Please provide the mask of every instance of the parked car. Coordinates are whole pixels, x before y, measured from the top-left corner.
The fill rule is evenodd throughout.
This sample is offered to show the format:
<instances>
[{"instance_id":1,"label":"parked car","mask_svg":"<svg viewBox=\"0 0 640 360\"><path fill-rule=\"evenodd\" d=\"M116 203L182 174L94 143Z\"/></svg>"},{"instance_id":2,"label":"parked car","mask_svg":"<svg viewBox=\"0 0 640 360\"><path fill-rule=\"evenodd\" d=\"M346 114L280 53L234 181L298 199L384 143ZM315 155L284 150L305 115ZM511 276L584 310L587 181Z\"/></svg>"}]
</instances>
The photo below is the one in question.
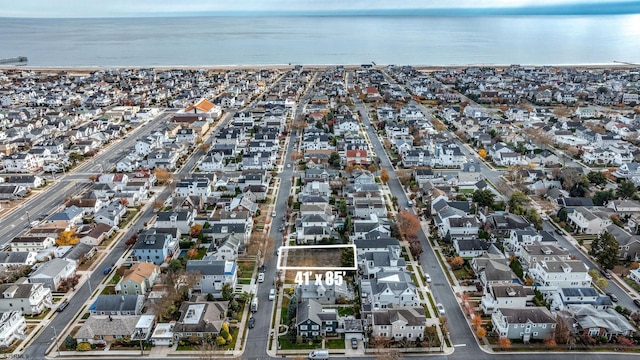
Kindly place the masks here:
<instances>
[{"instance_id":1,"label":"parked car","mask_svg":"<svg viewBox=\"0 0 640 360\"><path fill-rule=\"evenodd\" d=\"M613 302L618 302L619 300L617 296L615 294L611 293L606 293L606 295L610 297Z\"/></svg>"},{"instance_id":2,"label":"parked car","mask_svg":"<svg viewBox=\"0 0 640 360\"><path fill-rule=\"evenodd\" d=\"M640 307L640 299L633 299L634 304L639 307Z\"/></svg>"},{"instance_id":3,"label":"parked car","mask_svg":"<svg viewBox=\"0 0 640 360\"><path fill-rule=\"evenodd\" d=\"M425 273L425 278L427 283L431 283L432 280L431 279L430 275L427 273Z\"/></svg>"},{"instance_id":4,"label":"parked car","mask_svg":"<svg viewBox=\"0 0 640 360\"><path fill-rule=\"evenodd\" d=\"M277 213L275 209L272 213L272 217L276 217Z\"/></svg>"},{"instance_id":5,"label":"parked car","mask_svg":"<svg viewBox=\"0 0 640 360\"><path fill-rule=\"evenodd\" d=\"M358 342L356 338L351 338L351 345L352 349L358 349Z\"/></svg>"},{"instance_id":6,"label":"parked car","mask_svg":"<svg viewBox=\"0 0 640 360\"><path fill-rule=\"evenodd\" d=\"M563 231L560 229L556 229L555 232L560 235L564 235Z\"/></svg>"},{"instance_id":7,"label":"parked car","mask_svg":"<svg viewBox=\"0 0 640 360\"><path fill-rule=\"evenodd\" d=\"M440 303L439 302L436 306L440 315L445 315L445 310L444 306Z\"/></svg>"},{"instance_id":8,"label":"parked car","mask_svg":"<svg viewBox=\"0 0 640 360\"><path fill-rule=\"evenodd\" d=\"M601 275L608 279L611 279L612 276L611 275L608 271L604 270L600 270Z\"/></svg>"},{"instance_id":9,"label":"parked car","mask_svg":"<svg viewBox=\"0 0 640 360\"><path fill-rule=\"evenodd\" d=\"M250 329L254 327L255 325L255 319L254 317L250 317L248 322L248 326Z\"/></svg>"},{"instance_id":10,"label":"parked car","mask_svg":"<svg viewBox=\"0 0 640 360\"><path fill-rule=\"evenodd\" d=\"M111 271L111 267L108 267L104 269L103 272L104 275L108 275Z\"/></svg>"},{"instance_id":11,"label":"parked car","mask_svg":"<svg viewBox=\"0 0 640 360\"><path fill-rule=\"evenodd\" d=\"M57 312L61 312L69 305L69 301L67 300L65 300L58 306L56 310Z\"/></svg>"},{"instance_id":12,"label":"parked car","mask_svg":"<svg viewBox=\"0 0 640 360\"><path fill-rule=\"evenodd\" d=\"M272 288L269 293L269 300L272 301L275 299L275 289Z\"/></svg>"},{"instance_id":13,"label":"parked car","mask_svg":"<svg viewBox=\"0 0 640 360\"><path fill-rule=\"evenodd\" d=\"M263 273L266 271L265 265L262 265L260 269L260 272Z\"/></svg>"},{"instance_id":14,"label":"parked car","mask_svg":"<svg viewBox=\"0 0 640 360\"><path fill-rule=\"evenodd\" d=\"M265 278L265 274L263 273L259 273L258 278L258 282L260 283L264 282Z\"/></svg>"}]
</instances>

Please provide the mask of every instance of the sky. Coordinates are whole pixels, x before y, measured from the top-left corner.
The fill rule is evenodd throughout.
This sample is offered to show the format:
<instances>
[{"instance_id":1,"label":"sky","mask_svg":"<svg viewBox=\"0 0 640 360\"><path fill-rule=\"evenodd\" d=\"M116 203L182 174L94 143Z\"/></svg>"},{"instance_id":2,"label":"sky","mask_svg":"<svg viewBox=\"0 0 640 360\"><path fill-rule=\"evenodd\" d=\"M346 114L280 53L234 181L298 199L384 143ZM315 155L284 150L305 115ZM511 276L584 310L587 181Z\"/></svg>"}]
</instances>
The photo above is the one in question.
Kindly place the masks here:
<instances>
[{"instance_id":1,"label":"sky","mask_svg":"<svg viewBox=\"0 0 640 360\"><path fill-rule=\"evenodd\" d=\"M289 14L317 15L343 13L348 14L380 14L416 10L415 14L434 14L438 15L471 13L476 14L597 14L640 13L640 0L365 0L243 0L237 1L223 0L54 0L0 0L0 17L53 18L129 17L151 16L236 15L248 14L255 15Z\"/></svg>"}]
</instances>

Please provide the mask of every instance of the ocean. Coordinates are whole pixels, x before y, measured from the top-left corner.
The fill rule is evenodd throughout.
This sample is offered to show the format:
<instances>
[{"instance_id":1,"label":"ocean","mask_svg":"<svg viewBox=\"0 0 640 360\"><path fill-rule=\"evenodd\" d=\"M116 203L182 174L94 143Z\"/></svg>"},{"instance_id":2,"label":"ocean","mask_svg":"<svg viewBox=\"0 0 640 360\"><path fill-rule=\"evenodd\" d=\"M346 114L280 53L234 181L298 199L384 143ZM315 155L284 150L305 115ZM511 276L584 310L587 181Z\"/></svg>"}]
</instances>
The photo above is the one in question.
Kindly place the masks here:
<instances>
[{"instance_id":1,"label":"ocean","mask_svg":"<svg viewBox=\"0 0 640 360\"><path fill-rule=\"evenodd\" d=\"M364 63L412 65L528 64L533 65L610 64L615 61L640 63L640 15L516 16L381 16L197 17L120 18L90 19L24 19L0 18L0 57L28 56L28 66L47 67L192 66L309 64L360 64Z\"/></svg>"}]
</instances>

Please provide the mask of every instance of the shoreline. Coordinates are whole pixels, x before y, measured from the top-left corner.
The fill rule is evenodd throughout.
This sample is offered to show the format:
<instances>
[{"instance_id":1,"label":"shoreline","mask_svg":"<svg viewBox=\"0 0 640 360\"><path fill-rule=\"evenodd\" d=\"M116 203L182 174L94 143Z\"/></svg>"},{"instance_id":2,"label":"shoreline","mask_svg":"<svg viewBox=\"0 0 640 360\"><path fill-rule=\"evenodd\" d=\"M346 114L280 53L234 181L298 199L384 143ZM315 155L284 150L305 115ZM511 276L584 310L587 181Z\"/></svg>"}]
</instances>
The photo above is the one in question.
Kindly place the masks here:
<instances>
[{"instance_id":1,"label":"shoreline","mask_svg":"<svg viewBox=\"0 0 640 360\"><path fill-rule=\"evenodd\" d=\"M18 65L0 65L0 70L4 71L9 70L48 71L94 71L112 69L145 69L150 68L160 70L185 69L190 70L197 70L201 69L226 71L238 69L246 70L259 69L263 69L272 70L276 69L283 70L288 70L292 69L296 66L301 66L307 69L324 69L338 66L342 66L348 69L359 68L363 65L372 65L373 68L381 69L392 65L399 66L411 66L416 69L426 71L435 71L443 69L458 68L484 67L499 68L499 69L508 68L514 65L518 66L539 68L544 67L588 69L631 68L639 68L640 64L618 62L620 63L604 63L600 64L596 63L574 64L492 64L488 63L470 64L432 65L388 64L378 64L374 65L370 63L350 64L263 64L237 65L165 65L155 66L151 65L145 66L109 66L105 65L85 66L40 66Z\"/></svg>"}]
</instances>

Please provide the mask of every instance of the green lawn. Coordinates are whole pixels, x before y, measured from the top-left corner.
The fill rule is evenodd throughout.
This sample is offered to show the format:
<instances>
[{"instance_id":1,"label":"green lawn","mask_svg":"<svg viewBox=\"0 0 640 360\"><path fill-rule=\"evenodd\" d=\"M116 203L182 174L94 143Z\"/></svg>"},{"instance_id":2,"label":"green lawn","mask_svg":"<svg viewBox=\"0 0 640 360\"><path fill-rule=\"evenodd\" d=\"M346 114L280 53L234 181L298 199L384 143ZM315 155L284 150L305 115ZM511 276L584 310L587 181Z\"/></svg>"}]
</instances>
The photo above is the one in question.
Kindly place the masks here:
<instances>
[{"instance_id":1,"label":"green lawn","mask_svg":"<svg viewBox=\"0 0 640 360\"><path fill-rule=\"evenodd\" d=\"M462 268L455 270L453 270L454 275L455 275L458 280L463 279L468 279L472 278L467 268L466 267L462 267Z\"/></svg>"},{"instance_id":2,"label":"green lawn","mask_svg":"<svg viewBox=\"0 0 640 360\"><path fill-rule=\"evenodd\" d=\"M329 349L345 349L345 343L344 339L331 339L325 341L326 347Z\"/></svg>"},{"instance_id":3,"label":"green lawn","mask_svg":"<svg viewBox=\"0 0 640 360\"><path fill-rule=\"evenodd\" d=\"M312 350L318 348L320 343L316 343L312 342L310 346L308 342L304 342L300 344L296 344L294 339L294 341L289 340L286 336L280 337L278 338L280 349L285 350Z\"/></svg>"},{"instance_id":4,"label":"green lawn","mask_svg":"<svg viewBox=\"0 0 640 360\"><path fill-rule=\"evenodd\" d=\"M288 307L291 299L285 296L283 299L281 309L281 316L280 323L286 325L288 325L289 321L288 316Z\"/></svg>"},{"instance_id":5,"label":"green lawn","mask_svg":"<svg viewBox=\"0 0 640 360\"><path fill-rule=\"evenodd\" d=\"M354 315L354 309L351 307L342 307L338 308L338 314L341 316L345 316Z\"/></svg>"},{"instance_id":6,"label":"green lawn","mask_svg":"<svg viewBox=\"0 0 640 360\"><path fill-rule=\"evenodd\" d=\"M250 285L251 281L251 279L241 278L237 280L238 284L246 285Z\"/></svg>"}]
</instances>

